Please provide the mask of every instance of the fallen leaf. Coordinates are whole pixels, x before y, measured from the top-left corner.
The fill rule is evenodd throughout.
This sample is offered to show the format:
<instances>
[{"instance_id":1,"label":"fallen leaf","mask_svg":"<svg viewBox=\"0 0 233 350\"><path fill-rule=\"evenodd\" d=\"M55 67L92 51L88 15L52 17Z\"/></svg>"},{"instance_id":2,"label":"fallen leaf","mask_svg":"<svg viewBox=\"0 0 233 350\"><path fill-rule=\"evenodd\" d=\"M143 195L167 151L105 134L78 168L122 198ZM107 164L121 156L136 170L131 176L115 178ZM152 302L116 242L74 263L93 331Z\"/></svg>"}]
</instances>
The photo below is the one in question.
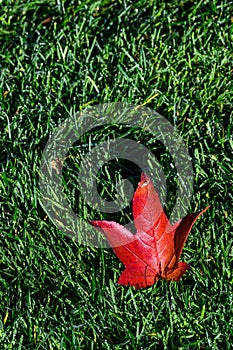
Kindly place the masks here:
<instances>
[{"instance_id":1,"label":"fallen leaf","mask_svg":"<svg viewBox=\"0 0 233 350\"><path fill-rule=\"evenodd\" d=\"M197 213L188 214L182 219L172 225L169 221L163 209L158 195L154 188L153 184L149 177L143 172L141 178L133 198L133 212L134 224L137 230L134 236L127 228L113 221L92 221L91 224L97 228L101 229L115 253L125 266L125 268L118 280L119 284L133 286L138 289L147 287L152 285L160 278L168 280L179 281L190 265L184 262L178 262L189 233L193 225L199 216L203 214L210 206Z\"/></svg>"}]
</instances>

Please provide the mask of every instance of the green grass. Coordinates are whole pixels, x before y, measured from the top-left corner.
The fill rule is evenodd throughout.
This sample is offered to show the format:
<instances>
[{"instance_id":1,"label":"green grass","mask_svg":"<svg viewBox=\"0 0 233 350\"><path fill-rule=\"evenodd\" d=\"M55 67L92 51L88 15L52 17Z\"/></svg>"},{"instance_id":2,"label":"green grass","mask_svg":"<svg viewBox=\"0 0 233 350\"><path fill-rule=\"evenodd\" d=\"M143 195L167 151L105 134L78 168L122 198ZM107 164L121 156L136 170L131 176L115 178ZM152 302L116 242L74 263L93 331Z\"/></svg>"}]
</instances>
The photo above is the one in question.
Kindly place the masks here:
<instances>
[{"instance_id":1,"label":"green grass","mask_svg":"<svg viewBox=\"0 0 233 350\"><path fill-rule=\"evenodd\" d=\"M0 12L0 132L1 162L0 185L1 194L0 293L0 344L3 349L230 349L233 339L233 307L232 296L233 286L232 213L232 116L233 91L232 80L233 28L232 17L232 1L119 1L19 1L2 0ZM51 133L70 115L92 105L119 101L143 104L159 112L174 125L182 136L192 158L194 169L194 189L190 212L199 210L211 203L211 207L199 220L193 228L181 258L193 266L177 284L159 280L153 287L142 290L119 286L116 282L123 267L111 250L86 247L71 240L56 228L41 207L39 200L39 168L43 149ZM87 206L79 195L74 179L78 172L80 155L84 154L91 134L86 134L71 151L64 168L64 183L66 194L75 211L85 219L104 217ZM128 138L138 140L158 155L167 178L170 198L166 208L169 213L175 198L175 173L169 166L171 160L167 151L155 140L139 129L128 129ZM124 162L113 163L102 169L103 185L100 189L104 197L114 196L108 174L127 173L136 185L140 171L131 171ZM121 132L111 127L93 131L91 140L101 141L105 137L121 137ZM129 207L115 217L117 221L125 220L132 215ZM53 20L46 24L41 23L51 15Z\"/></svg>"}]
</instances>

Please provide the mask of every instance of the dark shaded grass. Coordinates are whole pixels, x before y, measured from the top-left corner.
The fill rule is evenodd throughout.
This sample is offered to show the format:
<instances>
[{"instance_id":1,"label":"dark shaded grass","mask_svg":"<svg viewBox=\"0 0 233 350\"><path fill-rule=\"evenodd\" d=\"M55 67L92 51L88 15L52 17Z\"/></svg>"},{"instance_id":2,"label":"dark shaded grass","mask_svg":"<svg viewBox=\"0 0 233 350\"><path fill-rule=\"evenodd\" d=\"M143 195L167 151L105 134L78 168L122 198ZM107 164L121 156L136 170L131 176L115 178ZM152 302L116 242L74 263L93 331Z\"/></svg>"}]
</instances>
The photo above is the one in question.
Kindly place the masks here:
<instances>
[{"instance_id":1,"label":"dark shaded grass","mask_svg":"<svg viewBox=\"0 0 233 350\"><path fill-rule=\"evenodd\" d=\"M232 198L232 3L222 1L178 2L146 1L129 2L113 1L55 2L3 1L0 14L1 22L0 38L1 46L0 113L1 136L1 246L0 275L1 345L3 349L172 349L229 349L232 341ZM38 187L38 170L43 149L50 135L59 124L71 115L94 104L121 101L143 104L159 112L178 128L192 158L195 174L194 191L190 211L197 211L211 203L211 209L195 224L181 258L193 266L179 283L158 282L155 286L139 291L117 285L116 281L123 267L111 251L82 246L63 235L52 223L40 206ZM85 135L70 152L73 158L67 159L64 169L64 182L66 193L72 206L84 219L102 216L86 205L77 190L75 178L78 171L80 158L87 150L84 145L95 137L100 141L102 136L119 137L121 133L114 127ZM170 194L164 209L170 212L175 199L176 172L170 167L171 159L168 151L155 140L138 129L128 129L128 138L139 140L157 155L164 168ZM103 196L114 197L113 183L108 180L113 176L130 175L135 187L139 177L139 171L124 163L113 162L101 170L106 185L99 188ZM132 214L129 206L124 212L124 216L116 215L116 220L129 220ZM41 23L51 16L52 20L46 24Z\"/></svg>"}]
</instances>

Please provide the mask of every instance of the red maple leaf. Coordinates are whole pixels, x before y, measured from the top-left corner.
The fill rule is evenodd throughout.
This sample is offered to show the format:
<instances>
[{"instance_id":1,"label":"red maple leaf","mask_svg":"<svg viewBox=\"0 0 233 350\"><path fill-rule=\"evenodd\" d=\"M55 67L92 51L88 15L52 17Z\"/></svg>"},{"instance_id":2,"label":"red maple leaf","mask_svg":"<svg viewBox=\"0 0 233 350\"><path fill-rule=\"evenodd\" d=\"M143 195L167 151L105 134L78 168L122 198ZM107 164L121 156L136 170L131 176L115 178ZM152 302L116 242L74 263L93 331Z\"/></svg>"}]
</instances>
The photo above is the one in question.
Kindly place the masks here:
<instances>
[{"instance_id":1,"label":"red maple leaf","mask_svg":"<svg viewBox=\"0 0 233 350\"><path fill-rule=\"evenodd\" d=\"M193 225L199 216L207 210L209 206L197 213L188 214L182 219L173 225L169 221L163 209L158 195L154 188L153 184L149 177L143 172L141 178L133 198L133 211L134 223L138 233L134 235L125 227L113 221L92 221L91 224L101 229L118 258L123 262L125 268L118 280L118 284L134 286L138 289L147 287L152 285L160 278L171 280L178 281L190 266L189 264L179 261L180 256L189 233Z\"/></svg>"}]
</instances>

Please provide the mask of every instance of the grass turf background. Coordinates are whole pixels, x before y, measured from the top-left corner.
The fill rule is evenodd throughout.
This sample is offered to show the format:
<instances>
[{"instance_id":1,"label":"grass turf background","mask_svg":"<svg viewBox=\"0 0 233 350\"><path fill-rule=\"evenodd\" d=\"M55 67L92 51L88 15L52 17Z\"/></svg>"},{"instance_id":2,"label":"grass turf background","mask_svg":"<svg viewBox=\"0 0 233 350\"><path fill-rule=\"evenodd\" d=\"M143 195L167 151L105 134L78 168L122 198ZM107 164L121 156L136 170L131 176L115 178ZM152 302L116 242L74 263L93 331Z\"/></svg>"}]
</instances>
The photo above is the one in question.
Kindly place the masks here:
<instances>
[{"instance_id":1,"label":"grass turf background","mask_svg":"<svg viewBox=\"0 0 233 350\"><path fill-rule=\"evenodd\" d=\"M231 1L77 1L9 1L3 0L0 9L0 78L1 168L0 180L1 200L0 287L0 341L2 349L138 349L230 349L233 337L232 300L232 259L232 179L232 39L233 33ZM73 113L93 104L121 101L143 104L152 98L146 105L156 110L176 126L189 150L194 165L195 183L191 211L200 210L210 203L213 207L195 224L181 258L193 266L179 283L158 282L155 286L139 291L117 285L116 281L123 267L111 250L102 250L80 246L63 235L46 216L38 201L38 171L43 148L54 128ZM88 207L77 199L76 207L85 218ZM149 141L152 150L157 140ZM70 190L71 202L76 203Z\"/></svg>"}]
</instances>

